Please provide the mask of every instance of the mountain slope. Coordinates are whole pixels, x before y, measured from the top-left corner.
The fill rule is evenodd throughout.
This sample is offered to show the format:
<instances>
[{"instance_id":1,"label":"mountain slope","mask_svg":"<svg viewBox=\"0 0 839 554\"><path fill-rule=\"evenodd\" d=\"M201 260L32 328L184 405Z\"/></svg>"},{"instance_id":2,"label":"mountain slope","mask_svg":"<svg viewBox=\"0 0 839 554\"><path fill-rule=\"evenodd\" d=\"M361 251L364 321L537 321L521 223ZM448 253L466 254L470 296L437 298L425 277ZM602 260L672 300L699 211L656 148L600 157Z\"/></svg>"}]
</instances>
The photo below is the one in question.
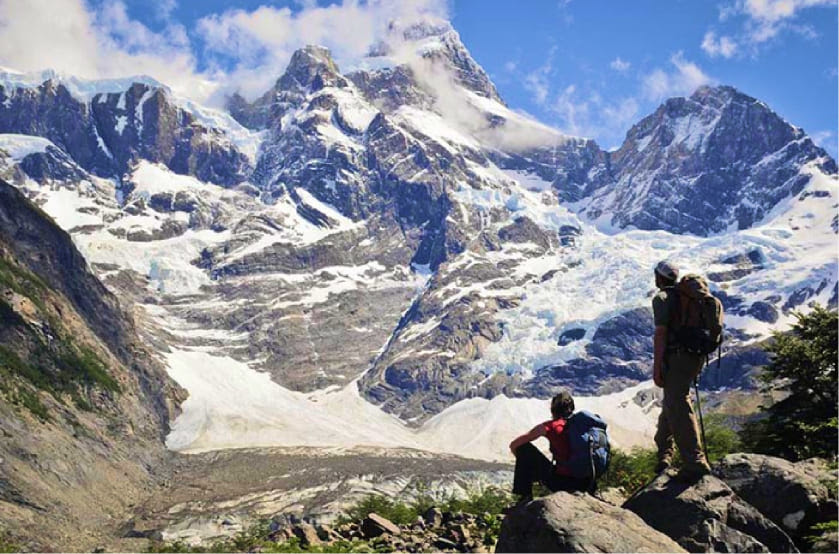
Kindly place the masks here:
<instances>
[{"instance_id":1,"label":"mountain slope","mask_svg":"<svg viewBox=\"0 0 839 554\"><path fill-rule=\"evenodd\" d=\"M0 413L0 460L0 507L5 531L35 542L28 546L39 550L71 547L89 549L104 535L111 534L117 518L122 518L131 504L144 497L153 480L150 471L168 456L161 446L181 393L138 342L132 323L120 309L115 297L92 275L68 235L6 182L0 180ZM52 524L40 526L37 535L28 528L32 521L47 517ZM67 535L66 529L82 530Z\"/></svg>"}]
</instances>

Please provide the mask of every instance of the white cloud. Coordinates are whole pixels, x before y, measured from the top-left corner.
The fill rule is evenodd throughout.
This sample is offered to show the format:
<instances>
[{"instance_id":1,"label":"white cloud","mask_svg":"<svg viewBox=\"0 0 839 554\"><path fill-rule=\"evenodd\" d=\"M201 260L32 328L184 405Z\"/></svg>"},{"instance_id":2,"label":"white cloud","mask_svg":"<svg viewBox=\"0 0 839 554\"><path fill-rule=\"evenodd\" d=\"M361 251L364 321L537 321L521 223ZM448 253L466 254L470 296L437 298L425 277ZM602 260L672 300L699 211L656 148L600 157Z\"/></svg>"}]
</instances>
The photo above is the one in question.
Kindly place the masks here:
<instances>
[{"instance_id":1,"label":"white cloud","mask_svg":"<svg viewBox=\"0 0 839 554\"><path fill-rule=\"evenodd\" d=\"M631 66L631 62L622 60L619 56L610 62L610 67L614 70L622 73L627 71Z\"/></svg>"},{"instance_id":2,"label":"white cloud","mask_svg":"<svg viewBox=\"0 0 839 554\"><path fill-rule=\"evenodd\" d=\"M369 52L372 46L386 36L389 23L395 21L413 21L421 18L448 19L446 0L413 0L401 2L374 1L363 3L352 0L345 0L341 3L321 7L313 3L304 3L304 9L295 12L288 8L276 8L263 5L252 11L236 9L204 17L198 22L197 30L208 46L209 53L235 60L235 66L231 72L230 87L237 86L246 97L252 97L268 89L284 69L293 51L308 44L318 44L329 48L340 67L345 70Z\"/></svg>"},{"instance_id":3,"label":"white cloud","mask_svg":"<svg viewBox=\"0 0 839 554\"><path fill-rule=\"evenodd\" d=\"M640 105L637 99L632 97L619 98L612 101L606 100L597 92L579 90L576 85L568 85L552 99L549 105L551 111L557 119L557 125L562 131L571 135L596 139L608 148L620 143L629 127L638 120Z\"/></svg>"},{"instance_id":4,"label":"white cloud","mask_svg":"<svg viewBox=\"0 0 839 554\"><path fill-rule=\"evenodd\" d=\"M164 20L168 20L170 17L173 11L177 8L178 4L178 0L156 0L155 4L156 10L156 15L159 19Z\"/></svg>"},{"instance_id":5,"label":"white cloud","mask_svg":"<svg viewBox=\"0 0 839 554\"><path fill-rule=\"evenodd\" d=\"M810 136L814 143L830 151L835 151L837 147L837 143L833 132L829 130L822 130L824 131L819 131L812 134Z\"/></svg>"},{"instance_id":6,"label":"white cloud","mask_svg":"<svg viewBox=\"0 0 839 554\"><path fill-rule=\"evenodd\" d=\"M523 84L524 88L532 93L534 100L537 104L544 105L550 93L550 76L553 69L553 59L557 49L557 46L552 46L545 57L545 63L525 76Z\"/></svg>"},{"instance_id":7,"label":"white cloud","mask_svg":"<svg viewBox=\"0 0 839 554\"><path fill-rule=\"evenodd\" d=\"M701 44L701 48L711 57L721 56L724 58L731 58L737 51L738 46L733 39L725 35L717 37L715 31L707 31Z\"/></svg>"},{"instance_id":8,"label":"white cloud","mask_svg":"<svg viewBox=\"0 0 839 554\"><path fill-rule=\"evenodd\" d=\"M175 90L200 92L206 90L206 83L195 69L195 59L189 47L186 31L181 25L167 25L163 32L156 33L137 21L129 18L124 3L114 0L105 1L96 12L89 11L82 0L3 0L0 4L0 26L3 38L0 42L0 64L22 71L33 71L50 68L86 78L120 77L128 75L148 74L172 86Z\"/></svg>"},{"instance_id":9,"label":"white cloud","mask_svg":"<svg viewBox=\"0 0 839 554\"><path fill-rule=\"evenodd\" d=\"M107 0L100 4L90 4L82 0L0 0L0 65L23 71L35 71L49 68L86 78L122 77L147 73L182 94L203 102L240 87L247 96L253 97L265 91L283 71L293 51L307 44L321 44L332 49L338 63L352 63L368 51L369 47L383 36L390 20L408 21L427 16L447 18L447 0L410 0L397 2L344 0L340 3L322 7L304 0L299 10L261 6L252 11L232 10L205 17L198 23L196 31L204 40L209 68L198 71L195 48L183 26L168 21L178 1L168 0L155 5L155 16L166 23L163 31L157 33L130 16L122 0Z\"/></svg>"},{"instance_id":10,"label":"white cloud","mask_svg":"<svg viewBox=\"0 0 839 554\"><path fill-rule=\"evenodd\" d=\"M721 5L719 12L721 21L727 21L738 17L745 18L742 29L735 42L747 45L754 49L776 37L783 31L790 31L795 32L807 38L815 37L815 32L811 27L794 23L796 19L803 10L816 7L837 7L837 0L738 0L732 3Z\"/></svg>"},{"instance_id":11,"label":"white cloud","mask_svg":"<svg viewBox=\"0 0 839 554\"><path fill-rule=\"evenodd\" d=\"M685 59L681 51L671 56L670 61L673 67L671 71L656 69L644 77L642 84L643 95L650 100L658 101L671 96L689 95L699 87L703 85L712 83L713 79L703 72L699 66Z\"/></svg>"},{"instance_id":12,"label":"white cloud","mask_svg":"<svg viewBox=\"0 0 839 554\"><path fill-rule=\"evenodd\" d=\"M560 123L560 127L566 132L573 135L581 135L585 134L590 119L589 100L577 100L576 85L569 85L558 94L552 103L551 108L554 113L559 117Z\"/></svg>"}]
</instances>

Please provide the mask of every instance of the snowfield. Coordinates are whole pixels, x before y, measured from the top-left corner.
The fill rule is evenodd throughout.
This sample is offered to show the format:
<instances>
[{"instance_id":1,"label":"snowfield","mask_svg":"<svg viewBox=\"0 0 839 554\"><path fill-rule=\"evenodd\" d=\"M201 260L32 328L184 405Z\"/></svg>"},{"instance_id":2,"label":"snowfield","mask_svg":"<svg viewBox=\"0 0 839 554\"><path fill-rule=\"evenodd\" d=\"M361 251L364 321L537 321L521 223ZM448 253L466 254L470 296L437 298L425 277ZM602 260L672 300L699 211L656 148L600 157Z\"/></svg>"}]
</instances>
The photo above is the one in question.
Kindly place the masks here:
<instances>
[{"instance_id":1,"label":"snowfield","mask_svg":"<svg viewBox=\"0 0 839 554\"><path fill-rule=\"evenodd\" d=\"M513 461L508 445L512 439L549 418L549 401L536 399L512 399L502 395L489 400L476 398L459 402L429 420L418 429L413 429L360 397L355 381L339 390L325 390L307 394L290 391L273 382L267 374L258 372L229 357L215 356L205 352L175 349L165 357L171 376L190 393L165 442L170 449L190 453L229 448L265 446L353 447L357 446L406 447L496 461ZM623 448L651 444L658 410L649 406L641 406L632 400L637 393L652 388L652 382L645 382L615 394L597 397L578 397L576 407L598 413L607 420L613 444ZM547 451L547 441L541 441L541 447Z\"/></svg>"}]
</instances>

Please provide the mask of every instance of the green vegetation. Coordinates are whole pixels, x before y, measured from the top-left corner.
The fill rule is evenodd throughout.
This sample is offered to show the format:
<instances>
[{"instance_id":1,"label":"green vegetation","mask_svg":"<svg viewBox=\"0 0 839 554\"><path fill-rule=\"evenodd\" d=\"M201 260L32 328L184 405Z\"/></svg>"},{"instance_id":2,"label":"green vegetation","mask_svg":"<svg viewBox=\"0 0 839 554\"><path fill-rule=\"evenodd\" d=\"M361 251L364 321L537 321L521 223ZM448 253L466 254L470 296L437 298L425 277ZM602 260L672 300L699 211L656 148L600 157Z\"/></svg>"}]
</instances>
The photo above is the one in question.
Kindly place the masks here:
<instances>
[{"instance_id":1,"label":"green vegetation","mask_svg":"<svg viewBox=\"0 0 839 554\"><path fill-rule=\"evenodd\" d=\"M628 453L616 449L612 449L612 456L609 468L605 475L598 481L598 488L603 489L611 487L622 488L626 494L631 495L651 481L655 476L655 468L657 461L655 449L635 448Z\"/></svg>"},{"instance_id":2,"label":"green vegetation","mask_svg":"<svg viewBox=\"0 0 839 554\"><path fill-rule=\"evenodd\" d=\"M704 417L704 421L707 444L706 453L710 464L717 462L729 454L744 451L743 443L738 433L729 422L728 418L720 414L709 414Z\"/></svg>"},{"instance_id":3,"label":"green vegetation","mask_svg":"<svg viewBox=\"0 0 839 554\"><path fill-rule=\"evenodd\" d=\"M619 450L613 450L609 470L598 482L598 488L620 487L630 495L649 483L655 476L655 467L657 463L656 450L647 448L634 448L629 453ZM731 453L743 451L742 444L737 433L727 422L726 418L718 414L709 414L704 419L707 442L707 452L710 463L714 463ZM677 451L674 463L678 465L680 461Z\"/></svg>"},{"instance_id":4,"label":"green vegetation","mask_svg":"<svg viewBox=\"0 0 839 554\"><path fill-rule=\"evenodd\" d=\"M48 392L61 403L68 397L79 408L89 411L93 409L84 392L87 387L94 387L116 393L120 392L119 384L108 372L105 364L90 348L76 343L69 335L51 309L47 308L45 301L49 292L47 284L38 276L15 263L0 252L0 290L10 290L29 299L37 310L37 317L44 322L35 326L22 316L7 302L0 298L0 329L10 330L12 336L18 335L22 347L14 350L0 344L0 392L11 402L28 410L42 421L50 420L47 409L39 398L39 391Z\"/></svg>"},{"instance_id":5,"label":"green vegetation","mask_svg":"<svg viewBox=\"0 0 839 554\"><path fill-rule=\"evenodd\" d=\"M32 363L24 361L12 350L0 344L0 391L13 403L27 409L42 421L51 420L47 410L39 398L38 391L46 391L62 403L66 393L77 407L90 412L93 408L82 393L82 386L93 386L113 392L120 392L120 386L107 372L103 363L90 349L76 347L70 343L60 343L58 347L61 351L58 355L41 345ZM55 370L47 369L54 366Z\"/></svg>"},{"instance_id":6,"label":"green vegetation","mask_svg":"<svg viewBox=\"0 0 839 554\"><path fill-rule=\"evenodd\" d=\"M74 389L77 382L100 387L113 392L119 392L120 388L117 382L108 374L104 364L93 351L86 347L77 348L71 345L66 345L63 354L58 357L57 364L60 370L59 377L62 389L67 390Z\"/></svg>"},{"instance_id":7,"label":"green vegetation","mask_svg":"<svg viewBox=\"0 0 839 554\"><path fill-rule=\"evenodd\" d=\"M0 532L0 553L7 553L20 552L24 549L13 541L7 532Z\"/></svg>"},{"instance_id":8,"label":"green vegetation","mask_svg":"<svg viewBox=\"0 0 839 554\"><path fill-rule=\"evenodd\" d=\"M820 457L834 460L837 456L837 412L839 405L837 398L837 345L839 338L837 312L817 306L809 315L796 314L797 321L789 333L775 333L773 343L768 349L773 358L761 377L766 383L780 383L781 389L789 393L786 398L768 407L763 407L763 417L745 424L740 436L746 448L756 452L777 456L796 461L812 457Z\"/></svg>"},{"instance_id":9,"label":"green vegetation","mask_svg":"<svg viewBox=\"0 0 839 554\"><path fill-rule=\"evenodd\" d=\"M10 262L0 255L0 287L6 287L17 293L30 299L41 311L47 311L41 297L48 288L45 282L37 275Z\"/></svg>"},{"instance_id":10,"label":"green vegetation","mask_svg":"<svg viewBox=\"0 0 839 554\"><path fill-rule=\"evenodd\" d=\"M407 525L412 523L429 509L435 506L442 511L453 512L462 512L476 514L500 514L502 509L512 502L512 495L497 489L488 488L480 492L469 493L464 499L452 495L446 499L438 500L426 494L421 494L409 503L398 502L382 495L371 495L364 498L357 504L347 510L345 514L339 519L339 523L344 523L361 520L373 511L399 525Z\"/></svg>"}]
</instances>

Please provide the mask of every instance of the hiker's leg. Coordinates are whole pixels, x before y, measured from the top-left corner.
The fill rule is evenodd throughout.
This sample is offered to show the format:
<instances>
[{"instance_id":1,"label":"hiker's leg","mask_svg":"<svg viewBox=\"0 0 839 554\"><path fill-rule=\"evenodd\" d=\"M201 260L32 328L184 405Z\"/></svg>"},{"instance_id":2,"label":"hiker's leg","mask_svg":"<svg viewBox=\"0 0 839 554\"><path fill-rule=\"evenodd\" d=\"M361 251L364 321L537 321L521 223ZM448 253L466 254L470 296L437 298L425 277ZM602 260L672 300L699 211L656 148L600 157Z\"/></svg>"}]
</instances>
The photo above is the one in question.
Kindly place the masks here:
<instances>
[{"instance_id":1,"label":"hiker's leg","mask_svg":"<svg viewBox=\"0 0 839 554\"><path fill-rule=\"evenodd\" d=\"M657 429L654 438L657 449L658 466L668 466L672 463L672 459L674 451L673 435L667 415L666 405L663 401L662 409L658 419Z\"/></svg>"},{"instance_id":2,"label":"hiker's leg","mask_svg":"<svg viewBox=\"0 0 839 554\"><path fill-rule=\"evenodd\" d=\"M541 479L543 470L542 467L543 461L550 464L542 453L531 443L525 443L515 451L516 462L514 472L513 493L517 495L526 496L532 496L532 487L533 483Z\"/></svg>"},{"instance_id":3,"label":"hiker's leg","mask_svg":"<svg viewBox=\"0 0 839 554\"><path fill-rule=\"evenodd\" d=\"M545 484L552 492L563 491L569 492L586 491L594 492L594 484L591 479L585 478L577 478L569 476L554 474L551 479L549 484Z\"/></svg>"},{"instance_id":4,"label":"hiker's leg","mask_svg":"<svg viewBox=\"0 0 839 554\"><path fill-rule=\"evenodd\" d=\"M695 414L690 397L690 389L694 379L702 368L703 361L700 357L682 353L678 353L669 357L670 366L665 379L665 387L664 402L670 427L685 468L696 469L706 469L708 465L702 450L699 438L699 430Z\"/></svg>"}]
</instances>

